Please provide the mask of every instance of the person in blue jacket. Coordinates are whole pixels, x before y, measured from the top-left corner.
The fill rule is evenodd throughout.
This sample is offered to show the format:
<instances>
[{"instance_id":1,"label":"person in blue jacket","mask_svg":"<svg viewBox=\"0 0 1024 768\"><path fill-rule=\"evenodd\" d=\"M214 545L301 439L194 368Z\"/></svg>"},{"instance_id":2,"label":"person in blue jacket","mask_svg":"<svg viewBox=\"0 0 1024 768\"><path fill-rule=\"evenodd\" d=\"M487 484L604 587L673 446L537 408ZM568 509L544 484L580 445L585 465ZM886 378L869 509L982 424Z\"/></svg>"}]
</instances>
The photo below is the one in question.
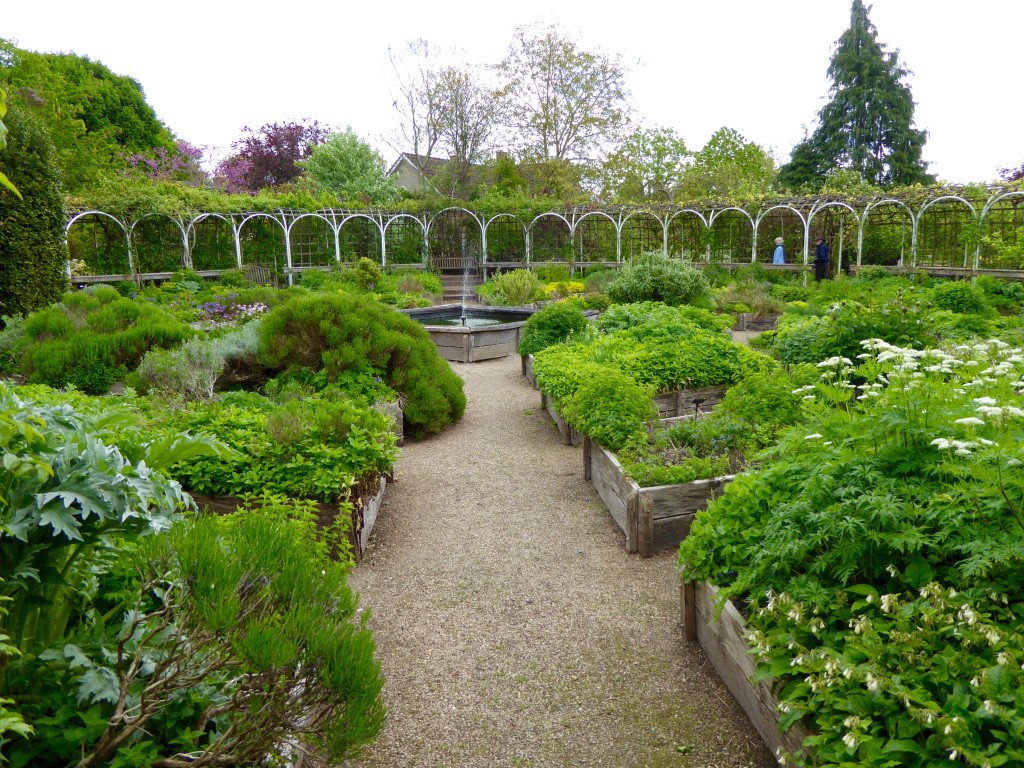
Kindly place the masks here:
<instances>
[{"instance_id":1,"label":"person in blue jacket","mask_svg":"<svg viewBox=\"0 0 1024 768\"><path fill-rule=\"evenodd\" d=\"M772 263L775 265L785 264L785 255L783 245L784 241L782 237L776 237L775 242L776 246L773 255Z\"/></svg>"},{"instance_id":2,"label":"person in blue jacket","mask_svg":"<svg viewBox=\"0 0 1024 768\"><path fill-rule=\"evenodd\" d=\"M819 236L816 240L816 245L814 262L815 270L815 280L818 282L828 277L830 260L830 250L823 238Z\"/></svg>"}]
</instances>

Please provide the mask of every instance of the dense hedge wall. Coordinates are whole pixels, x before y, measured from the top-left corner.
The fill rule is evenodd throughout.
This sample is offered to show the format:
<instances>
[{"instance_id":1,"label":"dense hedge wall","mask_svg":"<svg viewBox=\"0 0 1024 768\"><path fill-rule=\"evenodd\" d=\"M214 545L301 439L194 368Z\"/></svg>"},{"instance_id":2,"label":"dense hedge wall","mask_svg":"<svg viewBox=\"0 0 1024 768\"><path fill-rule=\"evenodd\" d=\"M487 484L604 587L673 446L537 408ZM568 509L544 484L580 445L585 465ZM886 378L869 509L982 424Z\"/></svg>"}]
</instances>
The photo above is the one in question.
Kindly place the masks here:
<instances>
[{"instance_id":1,"label":"dense hedge wall","mask_svg":"<svg viewBox=\"0 0 1024 768\"><path fill-rule=\"evenodd\" d=\"M65 268L68 258L64 237L65 212L58 171L53 159L53 148L41 123L17 106L12 106L5 121L9 130L6 149L0 150L0 166L24 198L20 200L9 190L0 188L0 312L6 315L24 314L59 300L66 286Z\"/></svg>"}]
</instances>

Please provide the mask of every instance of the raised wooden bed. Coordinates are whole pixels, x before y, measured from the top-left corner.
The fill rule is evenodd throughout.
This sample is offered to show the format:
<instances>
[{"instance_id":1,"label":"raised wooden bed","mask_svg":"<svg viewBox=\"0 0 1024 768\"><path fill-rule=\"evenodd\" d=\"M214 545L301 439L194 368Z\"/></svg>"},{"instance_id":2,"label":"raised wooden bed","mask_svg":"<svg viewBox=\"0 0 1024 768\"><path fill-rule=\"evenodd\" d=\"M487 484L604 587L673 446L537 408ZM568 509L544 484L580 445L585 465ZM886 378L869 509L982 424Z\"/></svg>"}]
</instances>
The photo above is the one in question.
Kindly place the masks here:
<instances>
[{"instance_id":1,"label":"raised wooden bed","mask_svg":"<svg viewBox=\"0 0 1024 768\"><path fill-rule=\"evenodd\" d=\"M748 716L770 750L777 754L779 749L792 754L800 752L803 740L810 734L799 722L783 734L778 728L779 713L776 700L772 693L770 681L751 682L756 665L744 636L745 619L731 602L726 602L716 620L715 615L718 589L710 584L683 580L681 587L681 621L683 638L688 641L697 641L706 652L717 673Z\"/></svg>"},{"instance_id":2,"label":"raised wooden bed","mask_svg":"<svg viewBox=\"0 0 1024 768\"><path fill-rule=\"evenodd\" d=\"M758 315L751 313L738 313L736 323L731 329L735 331L762 331L773 330L776 328L779 315Z\"/></svg>"},{"instance_id":3,"label":"raised wooden bed","mask_svg":"<svg viewBox=\"0 0 1024 768\"><path fill-rule=\"evenodd\" d=\"M689 533L692 522L697 512L706 508L709 500L721 495L723 487L736 476L729 475L682 484L642 487L626 475L620 463L612 453L588 437L584 437L584 477L592 483L613 518L625 535L627 552L650 558L657 550L676 547Z\"/></svg>"},{"instance_id":4,"label":"raised wooden bed","mask_svg":"<svg viewBox=\"0 0 1024 768\"><path fill-rule=\"evenodd\" d=\"M521 355L521 367L522 373L534 390L539 390L539 388L536 377L533 370L534 360L534 355Z\"/></svg>"},{"instance_id":5,"label":"raised wooden bed","mask_svg":"<svg viewBox=\"0 0 1024 768\"><path fill-rule=\"evenodd\" d=\"M357 563L361 561L383 500L384 493L388 479L381 475L373 493L362 494L353 500L353 509L351 515L351 524L348 529L348 540L352 546L353 554ZM192 497L200 508L206 508L218 514L227 514L233 512L244 503L241 499L230 496L208 496L192 493ZM316 506L318 511L318 526L325 529L334 523L339 513L338 505L317 502Z\"/></svg>"},{"instance_id":6,"label":"raised wooden bed","mask_svg":"<svg viewBox=\"0 0 1024 768\"><path fill-rule=\"evenodd\" d=\"M689 389L655 395L654 402L658 410L658 419L665 419L707 412L722 400L727 390L726 385L717 385L709 387ZM580 445L583 441L582 436L570 425L565 420L553 400L541 390L541 407L546 410L559 431L564 445Z\"/></svg>"}]
</instances>

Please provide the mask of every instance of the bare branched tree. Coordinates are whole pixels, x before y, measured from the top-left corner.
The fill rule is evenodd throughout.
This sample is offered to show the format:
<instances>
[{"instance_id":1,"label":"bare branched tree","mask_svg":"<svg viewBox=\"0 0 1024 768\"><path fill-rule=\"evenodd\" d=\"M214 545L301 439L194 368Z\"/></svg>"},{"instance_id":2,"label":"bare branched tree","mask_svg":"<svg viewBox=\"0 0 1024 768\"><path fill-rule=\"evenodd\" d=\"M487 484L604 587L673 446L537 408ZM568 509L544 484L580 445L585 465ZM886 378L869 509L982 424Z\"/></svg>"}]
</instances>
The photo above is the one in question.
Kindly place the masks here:
<instances>
[{"instance_id":1,"label":"bare branched tree","mask_svg":"<svg viewBox=\"0 0 1024 768\"><path fill-rule=\"evenodd\" d=\"M555 26L517 28L507 56L497 68L505 83L501 92L506 124L520 139L522 153L543 161L591 158L607 146L616 142L629 127L629 110L624 70L619 57L581 50L573 40Z\"/></svg>"}]
</instances>

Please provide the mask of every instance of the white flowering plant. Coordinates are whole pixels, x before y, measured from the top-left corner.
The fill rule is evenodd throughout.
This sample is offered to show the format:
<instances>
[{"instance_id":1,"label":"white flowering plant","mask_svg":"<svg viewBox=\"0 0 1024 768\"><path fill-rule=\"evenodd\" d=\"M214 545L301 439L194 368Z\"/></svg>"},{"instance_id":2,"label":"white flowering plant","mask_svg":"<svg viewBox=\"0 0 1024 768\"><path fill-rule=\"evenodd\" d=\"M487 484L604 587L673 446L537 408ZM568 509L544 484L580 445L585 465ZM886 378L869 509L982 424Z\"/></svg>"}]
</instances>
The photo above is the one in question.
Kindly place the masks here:
<instances>
[{"instance_id":1,"label":"white flowering plant","mask_svg":"<svg viewBox=\"0 0 1024 768\"><path fill-rule=\"evenodd\" d=\"M775 679L785 728L801 720L811 729L806 754L791 757L800 765L887 766L938 766L955 761L978 767L1024 765L1024 471L1024 352L997 340L930 350L908 349L871 339L857 357L836 357L821 363L822 380L800 390L807 420L782 438L775 458L759 472L737 478L695 523L679 552L684 578L708 579L722 586L722 598L741 597L749 602L749 640L760 661L758 677Z\"/></svg>"}]
</instances>

